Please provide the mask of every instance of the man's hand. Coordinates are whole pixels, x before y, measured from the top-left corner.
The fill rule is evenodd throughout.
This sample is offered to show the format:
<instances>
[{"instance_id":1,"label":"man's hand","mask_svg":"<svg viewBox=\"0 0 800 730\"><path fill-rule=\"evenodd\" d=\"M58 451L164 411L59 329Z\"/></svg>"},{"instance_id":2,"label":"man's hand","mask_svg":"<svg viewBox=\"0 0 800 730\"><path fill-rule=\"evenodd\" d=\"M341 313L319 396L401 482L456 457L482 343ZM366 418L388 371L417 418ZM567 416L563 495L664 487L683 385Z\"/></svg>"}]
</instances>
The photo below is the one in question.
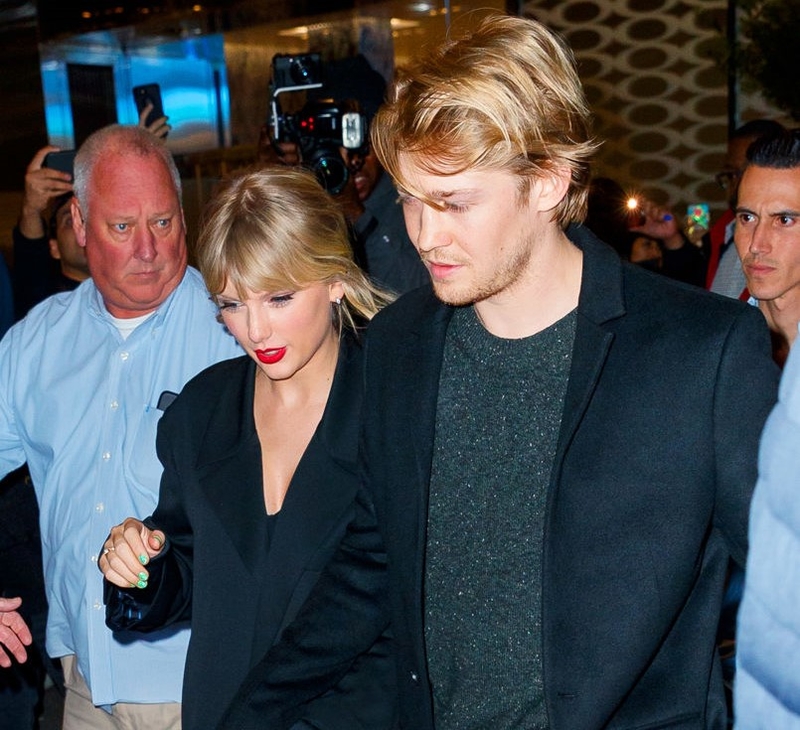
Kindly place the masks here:
<instances>
[{"instance_id":1,"label":"man's hand","mask_svg":"<svg viewBox=\"0 0 800 730\"><path fill-rule=\"evenodd\" d=\"M6 650L20 663L26 662L27 657L25 646L32 644L32 636L29 629L21 615L17 611L23 601L20 597L13 598L0 598L0 667L8 668L13 664Z\"/></svg>"},{"instance_id":2,"label":"man's hand","mask_svg":"<svg viewBox=\"0 0 800 730\"><path fill-rule=\"evenodd\" d=\"M281 164L293 167L299 165L301 161L300 154L298 147L294 142L275 142L271 139L269 125L263 124L259 132L259 138L257 146L257 159L260 165L270 165Z\"/></svg>"},{"instance_id":3,"label":"man's hand","mask_svg":"<svg viewBox=\"0 0 800 730\"><path fill-rule=\"evenodd\" d=\"M165 534L159 530L150 530L139 520L130 517L121 524L113 527L103 546L103 550L97 564L108 581L122 588L145 588L150 575L144 567L152 558L160 553L165 543Z\"/></svg>"},{"instance_id":4,"label":"man's hand","mask_svg":"<svg viewBox=\"0 0 800 730\"><path fill-rule=\"evenodd\" d=\"M146 106L140 111L138 126L142 127L160 139L164 139L172 128L168 123L168 117L164 116L157 118L149 125L146 124L147 117L154 107L152 102L148 102Z\"/></svg>"},{"instance_id":5,"label":"man's hand","mask_svg":"<svg viewBox=\"0 0 800 730\"><path fill-rule=\"evenodd\" d=\"M59 151L59 147L49 145L40 149L33 157L26 170L24 185L24 193L20 215L18 222L20 231L26 238L35 239L44 237L47 233L44 219L44 215L51 201L60 195L72 191L73 187L70 174L42 166L47 153Z\"/></svg>"}]
</instances>

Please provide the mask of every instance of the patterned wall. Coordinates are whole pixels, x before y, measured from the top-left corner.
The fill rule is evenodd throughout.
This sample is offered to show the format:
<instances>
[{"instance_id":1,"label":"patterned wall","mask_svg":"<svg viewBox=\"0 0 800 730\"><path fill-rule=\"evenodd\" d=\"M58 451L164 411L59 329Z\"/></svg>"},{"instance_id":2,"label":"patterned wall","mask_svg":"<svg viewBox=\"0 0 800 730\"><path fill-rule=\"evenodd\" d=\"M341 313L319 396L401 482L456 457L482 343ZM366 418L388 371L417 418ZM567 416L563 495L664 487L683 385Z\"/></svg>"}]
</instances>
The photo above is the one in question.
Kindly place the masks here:
<instances>
[{"instance_id":1,"label":"patterned wall","mask_svg":"<svg viewBox=\"0 0 800 730\"><path fill-rule=\"evenodd\" d=\"M565 36L575 52L588 98L595 114L595 132L604 144L597 158L596 173L615 178L625 186L639 189L681 214L688 203L707 202L715 215L725 209L724 195L713 179L725 154L727 135L727 85L725 73L712 52L721 42L720 28L724 28L727 0L532 0L521 3L521 14L538 19ZM740 120L774 114L758 99L743 99Z\"/></svg>"}]
</instances>

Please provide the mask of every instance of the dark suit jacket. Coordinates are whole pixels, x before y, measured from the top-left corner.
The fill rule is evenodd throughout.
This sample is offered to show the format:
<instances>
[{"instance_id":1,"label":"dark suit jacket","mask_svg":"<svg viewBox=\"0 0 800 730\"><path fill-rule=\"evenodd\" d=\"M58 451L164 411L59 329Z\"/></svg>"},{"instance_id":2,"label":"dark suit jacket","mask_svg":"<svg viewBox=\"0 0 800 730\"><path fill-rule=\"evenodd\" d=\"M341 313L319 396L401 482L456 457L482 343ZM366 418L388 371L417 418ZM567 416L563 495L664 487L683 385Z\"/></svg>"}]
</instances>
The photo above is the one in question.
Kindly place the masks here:
<instances>
[{"instance_id":1,"label":"dark suit jacket","mask_svg":"<svg viewBox=\"0 0 800 730\"><path fill-rule=\"evenodd\" d=\"M715 636L729 553L739 561L745 560L749 501L756 478L758 437L777 393L778 372L771 359L767 326L757 309L622 263L613 251L582 227L572 227L567 233L584 252L583 275L570 377L545 515L542 587L544 689L552 730L593 730L597 728L725 728L725 706ZM426 669L423 619L427 508L439 377L446 331L452 309L439 303L428 290L416 290L382 311L370 324L367 351L363 453L365 475L387 551L393 630L398 652L401 727L405 730L433 729L431 690Z\"/></svg>"},{"instance_id":2,"label":"dark suit jacket","mask_svg":"<svg viewBox=\"0 0 800 730\"><path fill-rule=\"evenodd\" d=\"M294 617L338 545L354 512L357 489L358 418L362 388L362 355L358 345L343 345L325 413L297 468L275 526L268 553L260 449L253 416L255 363L247 356L219 363L196 376L167 410L159 424L157 446L164 469L158 507L147 523L165 531L168 539L164 553L150 564L150 586L143 591L108 590L107 620L111 628L145 631L182 621L191 621L192 631L184 677L183 730L213 728L244 679ZM301 716L321 729L382 728L392 713L395 674L383 639L331 693L290 716L285 728Z\"/></svg>"}]
</instances>

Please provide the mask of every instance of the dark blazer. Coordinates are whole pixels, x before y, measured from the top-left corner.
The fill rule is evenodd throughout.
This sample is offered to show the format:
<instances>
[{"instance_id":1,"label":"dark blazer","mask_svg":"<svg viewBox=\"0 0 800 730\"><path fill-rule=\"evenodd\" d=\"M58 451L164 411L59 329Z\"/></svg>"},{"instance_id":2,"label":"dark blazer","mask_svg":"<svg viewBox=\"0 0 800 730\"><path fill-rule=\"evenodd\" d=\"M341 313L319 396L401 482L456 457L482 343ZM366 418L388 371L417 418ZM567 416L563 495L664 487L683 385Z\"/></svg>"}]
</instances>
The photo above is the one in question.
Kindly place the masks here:
<instances>
[{"instance_id":1,"label":"dark blazer","mask_svg":"<svg viewBox=\"0 0 800 730\"><path fill-rule=\"evenodd\" d=\"M324 415L294 475L275 525L268 553L260 449L253 413L256 365L246 356L213 365L189 382L163 416L158 428L157 449L164 468L158 507L147 523L164 531L169 539L163 553L149 565L150 585L145 591L108 589L107 622L111 628L144 631L183 621L191 621L192 631L184 677L183 730L205 730L214 727L244 679L294 617L336 549L354 512L357 489L358 418L362 388L362 354L359 346L344 343ZM389 725L393 707L394 670L384 639L343 678L337 689L289 717L285 728L301 716L321 729L381 728Z\"/></svg>"},{"instance_id":2,"label":"dark blazer","mask_svg":"<svg viewBox=\"0 0 800 730\"><path fill-rule=\"evenodd\" d=\"M758 437L777 393L778 371L771 359L767 326L757 309L622 263L613 251L582 227L572 227L567 234L583 251L583 274L569 382L545 514L542 589L544 686L551 730L592 730L600 728L724 728L726 712L715 635L729 555L745 560L749 501L756 478ZM398 652L401 727L405 730L432 730L434 724L424 645L424 586L427 510L439 378L446 332L452 309L438 302L429 290L416 290L382 311L371 323L368 331L363 448L365 475L387 551L393 630Z\"/></svg>"}]
</instances>

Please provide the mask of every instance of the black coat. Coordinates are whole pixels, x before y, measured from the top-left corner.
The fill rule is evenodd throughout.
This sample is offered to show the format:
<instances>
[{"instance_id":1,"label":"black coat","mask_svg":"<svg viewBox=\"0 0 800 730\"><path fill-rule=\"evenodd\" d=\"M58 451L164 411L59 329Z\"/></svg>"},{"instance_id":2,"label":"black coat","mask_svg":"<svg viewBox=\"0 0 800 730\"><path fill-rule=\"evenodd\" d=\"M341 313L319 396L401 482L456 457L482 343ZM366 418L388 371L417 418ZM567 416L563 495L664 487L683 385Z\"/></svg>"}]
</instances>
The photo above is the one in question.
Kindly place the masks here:
<instances>
[{"instance_id":1,"label":"black coat","mask_svg":"<svg viewBox=\"0 0 800 730\"><path fill-rule=\"evenodd\" d=\"M757 449L762 426L776 398L779 372L771 358L767 325L758 309L623 263L613 250L580 226L567 232L583 252L583 272L569 382L545 510L542 584L543 680L550 730L673 728L700 730L726 728L726 709L715 637L729 556L745 561L749 504L757 473ZM278 707L303 683L307 692L335 676L319 658L332 597L337 596L336 621L364 629L355 646L374 634L386 590L365 567L377 562L374 545L358 546L375 518L383 538L388 568L388 593L398 669L400 727L404 730L434 730L432 700L424 647L424 584L428 493L431 474L439 378L446 332L452 309L436 300L430 289L414 290L380 312L368 328L361 457L365 495L341 548L296 621L273 650L282 662L259 667L261 682L237 698L236 708L255 717L254 707ZM304 677L294 676L277 668L302 665L296 657L306 657Z\"/></svg>"},{"instance_id":2,"label":"black coat","mask_svg":"<svg viewBox=\"0 0 800 730\"><path fill-rule=\"evenodd\" d=\"M357 434L362 385L362 355L358 345L344 345L324 415L294 475L275 526L268 553L260 449L253 413L255 365L248 355L214 365L190 381L163 416L158 428L157 449L164 468L158 507L146 524L163 530L169 538L164 553L150 564L150 586L144 591L108 590L108 623L112 628L142 631L191 620L192 632L184 675L183 730L206 730L214 726L244 679L294 617L338 545L354 512L357 489ZM309 719L322 729L381 728L393 712L394 676L384 637L335 690L291 717ZM135 621L123 613L129 596L136 598L143 613Z\"/></svg>"},{"instance_id":3,"label":"black coat","mask_svg":"<svg viewBox=\"0 0 800 730\"><path fill-rule=\"evenodd\" d=\"M614 252L581 226L567 232L585 255L574 348L563 416L545 511L542 588L544 696L551 730L593 730L601 728L725 728L725 705L715 636L729 555L745 560L749 502L756 478L759 435L777 394L778 371L771 359L768 329L758 309L684 285L621 262ZM428 293L415 291L383 311L370 325L367 351L364 432L366 474L388 558L393 629L398 649L401 727L405 730L433 730L431 692L425 662L423 616L427 508L439 375L447 325L452 311Z\"/></svg>"}]
</instances>

